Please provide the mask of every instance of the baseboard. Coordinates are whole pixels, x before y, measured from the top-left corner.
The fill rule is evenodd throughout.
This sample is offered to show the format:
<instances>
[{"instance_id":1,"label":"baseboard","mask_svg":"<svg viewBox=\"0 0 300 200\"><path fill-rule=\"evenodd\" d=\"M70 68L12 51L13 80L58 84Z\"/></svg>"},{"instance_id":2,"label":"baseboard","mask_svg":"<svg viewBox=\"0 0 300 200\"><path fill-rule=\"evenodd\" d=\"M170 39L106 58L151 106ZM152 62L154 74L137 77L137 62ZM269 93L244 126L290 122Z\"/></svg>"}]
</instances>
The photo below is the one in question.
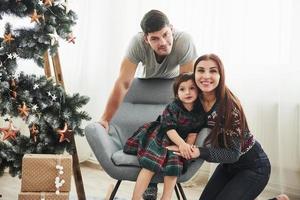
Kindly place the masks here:
<instances>
[{"instance_id":1,"label":"baseboard","mask_svg":"<svg viewBox=\"0 0 300 200\"><path fill-rule=\"evenodd\" d=\"M279 168L275 166L272 166L271 178L266 188L271 191L275 191L279 193L284 193L288 194L291 198L289 199L293 200L300 199L300 183L299 178L300 180L300 175L299 170L284 168Z\"/></svg>"},{"instance_id":2,"label":"baseboard","mask_svg":"<svg viewBox=\"0 0 300 200\"><path fill-rule=\"evenodd\" d=\"M276 184L272 183L268 183L268 184L265 189L265 190L275 194L279 194L283 193L288 195L290 199L291 200L300 200L300 190L297 188L290 187L285 185Z\"/></svg>"}]
</instances>

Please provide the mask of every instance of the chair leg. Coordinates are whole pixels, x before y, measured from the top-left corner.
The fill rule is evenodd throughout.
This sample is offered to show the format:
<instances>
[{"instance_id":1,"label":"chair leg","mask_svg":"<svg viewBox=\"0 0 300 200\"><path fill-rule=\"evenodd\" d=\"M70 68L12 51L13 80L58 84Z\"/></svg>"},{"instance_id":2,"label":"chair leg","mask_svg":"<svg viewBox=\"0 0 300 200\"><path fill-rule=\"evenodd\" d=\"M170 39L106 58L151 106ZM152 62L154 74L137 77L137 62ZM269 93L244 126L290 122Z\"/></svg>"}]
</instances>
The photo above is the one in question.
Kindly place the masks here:
<instances>
[{"instance_id":1,"label":"chair leg","mask_svg":"<svg viewBox=\"0 0 300 200\"><path fill-rule=\"evenodd\" d=\"M181 194L181 195L183 199L183 200L187 200L187 199L184 192L180 183L177 183L177 185Z\"/></svg>"},{"instance_id":2,"label":"chair leg","mask_svg":"<svg viewBox=\"0 0 300 200\"><path fill-rule=\"evenodd\" d=\"M178 200L180 200L180 196L177 186L175 184L175 187L174 187L176 195Z\"/></svg>"},{"instance_id":3,"label":"chair leg","mask_svg":"<svg viewBox=\"0 0 300 200\"><path fill-rule=\"evenodd\" d=\"M110 196L109 200L113 200L121 183L121 179L120 181L119 179L113 190Z\"/></svg>"}]
</instances>

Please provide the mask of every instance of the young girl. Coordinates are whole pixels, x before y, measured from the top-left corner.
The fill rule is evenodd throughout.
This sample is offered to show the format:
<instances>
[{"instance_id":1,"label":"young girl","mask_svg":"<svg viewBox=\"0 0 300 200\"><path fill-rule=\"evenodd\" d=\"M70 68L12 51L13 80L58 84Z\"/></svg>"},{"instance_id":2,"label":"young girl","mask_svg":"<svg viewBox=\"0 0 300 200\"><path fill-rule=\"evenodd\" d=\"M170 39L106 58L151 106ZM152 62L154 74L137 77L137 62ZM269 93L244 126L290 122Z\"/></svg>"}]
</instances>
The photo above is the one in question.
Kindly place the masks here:
<instances>
[{"instance_id":1,"label":"young girl","mask_svg":"<svg viewBox=\"0 0 300 200\"><path fill-rule=\"evenodd\" d=\"M179 156L174 154L166 149L167 146L172 145L177 145L180 152L185 159L189 159L191 154L191 145L193 145L196 139L197 134L204 124L203 115L201 116L199 111L200 105L197 86L195 85L193 73L186 73L181 75L174 81L173 89L175 100L167 106L160 117L154 122L147 123L136 131L131 138L129 138L124 148L124 153L136 154L142 168L137 179L133 194L133 200L140 200L152 177L156 173L163 172L164 176L164 186L162 200L171 199L172 194L177 178L181 174L184 167L184 160Z\"/></svg>"}]
</instances>

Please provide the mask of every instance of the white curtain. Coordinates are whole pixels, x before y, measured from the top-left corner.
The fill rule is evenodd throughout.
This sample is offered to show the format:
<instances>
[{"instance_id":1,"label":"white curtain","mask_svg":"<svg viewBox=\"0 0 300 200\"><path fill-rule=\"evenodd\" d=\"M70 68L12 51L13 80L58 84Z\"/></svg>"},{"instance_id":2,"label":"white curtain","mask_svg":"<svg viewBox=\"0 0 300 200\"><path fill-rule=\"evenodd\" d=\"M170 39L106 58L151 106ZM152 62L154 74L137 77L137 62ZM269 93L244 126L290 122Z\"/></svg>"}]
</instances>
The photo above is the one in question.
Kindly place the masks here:
<instances>
[{"instance_id":1,"label":"white curtain","mask_svg":"<svg viewBox=\"0 0 300 200\"><path fill-rule=\"evenodd\" d=\"M227 83L234 92L240 98L245 110L250 128L255 136L261 143L268 154L272 164L272 175L268 187L283 191L300 196L300 161L300 82L299 78L300 68L299 54L300 50L300 1L296 0L198 0L93 0L83 1L70 0L69 7L79 15L78 23L74 30L76 38L76 44L71 44L61 41L60 54L65 82L67 89L70 93L79 92L92 98L85 108L92 117L94 121L98 120L103 111L114 82L119 72L119 67L129 41L132 36L140 30L139 24L143 14L151 9L159 9L167 14L175 28L186 31L191 34L195 42L199 55L212 52L218 54L223 60L225 67ZM86 149L87 144L82 137L79 141L79 153L86 158L91 154ZM25 69L29 72L33 71L32 67Z\"/></svg>"},{"instance_id":2,"label":"white curtain","mask_svg":"<svg viewBox=\"0 0 300 200\"><path fill-rule=\"evenodd\" d=\"M268 187L300 195L300 177L299 173L300 149L300 91L300 82L298 77L300 73L300 62L297 58L300 50L300 30L299 26L300 12L300 2L296 0L229 0L225 1L219 0L153 0L90 0L88 1L71 1L69 6L75 9L79 16L78 24L75 31L78 42L74 45L63 45L61 52L66 82L71 91L78 91L91 97L91 101L86 108L94 119L98 121L119 71L120 63L130 38L140 30L139 24L144 13L151 9L159 9L167 14L175 28L189 32L195 41L199 55L211 52L218 54L224 61L228 85L240 98L246 111L250 127L257 139L261 142L269 156L272 163L272 176Z\"/></svg>"}]
</instances>

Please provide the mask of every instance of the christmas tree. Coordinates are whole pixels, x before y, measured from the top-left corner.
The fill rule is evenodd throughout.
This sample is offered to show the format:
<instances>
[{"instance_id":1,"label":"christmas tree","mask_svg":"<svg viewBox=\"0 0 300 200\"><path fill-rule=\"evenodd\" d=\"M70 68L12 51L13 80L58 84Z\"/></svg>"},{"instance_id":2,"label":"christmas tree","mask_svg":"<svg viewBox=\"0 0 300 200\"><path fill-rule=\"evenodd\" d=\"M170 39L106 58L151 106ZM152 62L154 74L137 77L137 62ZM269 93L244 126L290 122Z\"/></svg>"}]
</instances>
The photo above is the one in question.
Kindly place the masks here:
<instances>
[{"instance_id":1,"label":"christmas tree","mask_svg":"<svg viewBox=\"0 0 300 200\"><path fill-rule=\"evenodd\" d=\"M66 150L71 153L73 148L70 141L73 135L83 135L83 131L80 127L82 120L89 120L90 118L86 112L78 110L88 102L88 98L77 94L71 96L67 95L62 87L51 79L48 79L44 76L29 75L24 73L17 73L18 59L32 59L36 62L38 66L43 67L45 52L49 51L52 55L56 53L58 46L58 39L61 38L69 42L74 42L74 38L72 32L72 27L75 23L76 15L72 10L69 10L66 1L58 0L0 0L0 21L4 15L12 15L22 18L26 18L35 25L30 28L14 29L10 23L6 23L3 37L0 36L0 78L1 82L0 87L0 116L6 121L4 127L0 127L0 177L7 167L12 176L20 175L22 163L22 158L25 153L46 153L57 154L62 153ZM16 118L21 118L27 125L30 133L30 137L21 133L15 122Z\"/></svg>"}]
</instances>

